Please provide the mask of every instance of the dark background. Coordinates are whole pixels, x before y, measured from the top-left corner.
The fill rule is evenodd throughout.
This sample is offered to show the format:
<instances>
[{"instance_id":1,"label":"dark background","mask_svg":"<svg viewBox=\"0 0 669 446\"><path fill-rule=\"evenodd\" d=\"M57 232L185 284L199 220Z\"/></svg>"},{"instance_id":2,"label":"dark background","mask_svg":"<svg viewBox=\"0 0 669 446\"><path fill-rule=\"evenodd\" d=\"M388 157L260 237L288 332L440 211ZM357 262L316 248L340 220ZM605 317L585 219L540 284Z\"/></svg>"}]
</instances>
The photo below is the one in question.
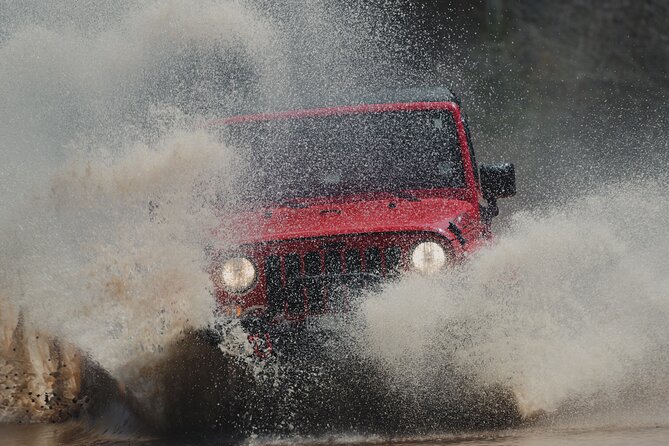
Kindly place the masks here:
<instances>
[{"instance_id":1,"label":"dark background","mask_svg":"<svg viewBox=\"0 0 669 446\"><path fill-rule=\"evenodd\" d=\"M511 159L517 163L520 195L532 201L541 201L582 192L601 182L631 181L663 172L668 167L669 133L669 2L658 0L620 0L603 2L590 0L546 1L509 1L503 0L469 1L448 0L416 3L405 19L407 44L405 57L407 74L422 78L417 82L446 82L460 92L473 123L475 144L483 160Z\"/></svg>"},{"instance_id":2,"label":"dark background","mask_svg":"<svg viewBox=\"0 0 669 446\"><path fill-rule=\"evenodd\" d=\"M474 143L481 161L514 161L517 165L519 197L504 204L507 210L566 199L595 189L601 184L616 184L662 175L669 164L669 2L658 0L568 0L564 1L532 0L444 0L438 1L370 0L327 6L327 27L298 15L303 3L289 0L277 1L268 10L290 29L291 62L286 68L299 97L312 96L304 102L321 103L337 88L356 93L380 88L444 84L452 87L460 97L472 123Z\"/></svg>"}]
</instances>

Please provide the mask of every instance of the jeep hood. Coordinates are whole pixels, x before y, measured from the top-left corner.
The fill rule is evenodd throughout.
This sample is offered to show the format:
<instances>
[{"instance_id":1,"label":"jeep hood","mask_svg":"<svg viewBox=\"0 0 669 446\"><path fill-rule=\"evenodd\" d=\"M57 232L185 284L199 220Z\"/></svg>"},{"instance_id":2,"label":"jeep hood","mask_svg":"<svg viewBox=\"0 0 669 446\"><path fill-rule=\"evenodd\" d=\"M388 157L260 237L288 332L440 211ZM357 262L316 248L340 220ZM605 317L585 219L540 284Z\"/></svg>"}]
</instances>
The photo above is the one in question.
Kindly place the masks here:
<instances>
[{"instance_id":1,"label":"jeep hood","mask_svg":"<svg viewBox=\"0 0 669 446\"><path fill-rule=\"evenodd\" d=\"M470 202L452 198L436 197L429 197L413 200L402 198L374 198L369 199L329 200L317 200L300 202L289 205L266 208L262 210L223 215L220 227L215 231L218 239L227 243L244 244L291 239L379 232L428 231L438 233L453 239L448 229L449 223L456 220L459 227L467 226L475 216L476 210Z\"/></svg>"}]
</instances>

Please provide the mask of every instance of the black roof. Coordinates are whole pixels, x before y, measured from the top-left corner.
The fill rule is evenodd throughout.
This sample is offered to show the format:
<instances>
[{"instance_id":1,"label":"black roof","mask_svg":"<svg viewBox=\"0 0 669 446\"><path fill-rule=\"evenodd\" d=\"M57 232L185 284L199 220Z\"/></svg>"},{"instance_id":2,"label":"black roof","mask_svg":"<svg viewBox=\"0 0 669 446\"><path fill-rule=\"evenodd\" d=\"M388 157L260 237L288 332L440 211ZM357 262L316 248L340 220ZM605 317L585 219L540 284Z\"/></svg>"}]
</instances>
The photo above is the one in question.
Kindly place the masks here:
<instances>
[{"instance_id":1,"label":"black roof","mask_svg":"<svg viewBox=\"0 0 669 446\"><path fill-rule=\"evenodd\" d=\"M237 107L227 110L224 114L229 116L279 112L294 110L335 107L350 105L373 104L389 104L401 102L454 102L460 105L460 101L450 88L443 86L431 86L429 87L387 88L378 90L340 94L333 91L317 94L308 94L299 97L278 95L270 98L264 98L270 102L259 103L253 101L237 103Z\"/></svg>"},{"instance_id":2,"label":"black roof","mask_svg":"<svg viewBox=\"0 0 669 446\"><path fill-rule=\"evenodd\" d=\"M255 103L245 103L246 106L230 115L238 115L306 109L323 108L352 105L412 102L455 102L459 105L459 99L450 88L443 86L431 86L429 87L389 88L377 90L344 94L332 92L328 92L321 94L313 94L295 98L277 97L271 98L271 103L262 105Z\"/></svg>"},{"instance_id":3,"label":"black roof","mask_svg":"<svg viewBox=\"0 0 669 446\"><path fill-rule=\"evenodd\" d=\"M364 94L353 100L350 104L379 103L423 102L454 102L459 103L459 100L452 90L444 86L436 86L432 87L417 87L397 89L386 89Z\"/></svg>"}]
</instances>

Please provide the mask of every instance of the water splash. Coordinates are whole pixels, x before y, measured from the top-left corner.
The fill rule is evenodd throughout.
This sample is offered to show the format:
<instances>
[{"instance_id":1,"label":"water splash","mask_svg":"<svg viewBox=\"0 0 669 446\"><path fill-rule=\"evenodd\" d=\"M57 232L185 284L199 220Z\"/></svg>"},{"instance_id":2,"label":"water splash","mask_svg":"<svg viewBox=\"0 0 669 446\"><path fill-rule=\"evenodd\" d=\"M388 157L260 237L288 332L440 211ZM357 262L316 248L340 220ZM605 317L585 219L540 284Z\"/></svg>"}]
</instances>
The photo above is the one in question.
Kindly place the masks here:
<instances>
[{"instance_id":1,"label":"water splash","mask_svg":"<svg viewBox=\"0 0 669 446\"><path fill-rule=\"evenodd\" d=\"M213 300L204 247L210 242L209 230L217 221L212 207L206 206L216 198L227 160L227 151L203 132L175 134L160 140L153 146L132 147L127 154L111 161L77 159L53 178L49 192L34 200L36 212L27 215L11 240L18 251L3 251L3 285L9 300L3 307L3 313L9 308L4 330L9 334L15 325L19 308L26 325L76 347L119 379L124 380L122 369L127 363L152 354L159 355L166 344L182 333L185 328L206 325L213 316ZM47 353L26 362L33 365L52 360Z\"/></svg>"},{"instance_id":2,"label":"water splash","mask_svg":"<svg viewBox=\"0 0 669 446\"><path fill-rule=\"evenodd\" d=\"M218 223L214 204L229 187L231 152L199 128L197 113L223 112L246 94L244 84L262 90L279 63L271 53L272 25L252 9L229 1L210 1L193 5L161 0L150 2L128 2L91 13L89 4L74 2L62 5L63 11L30 4L3 11L0 36L0 86L3 165L0 177L0 225L0 301L2 381L0 391L3 421L56 419L44 398L59 394L69 410L85 382L81 378L87 365L105 369L126 385L143 386L128 364L154 361L182 331L208 323L212 316L213 302L204 246L211 243L209 230Z\"/></svg>"},{"instance_id":3,"label":"water splash","mask_svg":"<svg viewBox=\"0 0 669 446\"><path fill-rule=\"evenodd\" d=\"M667 349L669 310L669 265L666 254L669 244L666 232L669 216L662 203L667 181L650 181L600 186L597 191L571 198L566 204L541 211L516 214L495 245L481 251L464 264L433 281L409 279L389 287L381 296L370 299L364 306L364 328L360 333L370 357L381 359L396 379L413 392L427 389L427 394L448 385L448 376L441 373L448 366L454 374L472 377L479 386L499 385L513 390L524 413L567 411L583 406L630 405L630 399L653 407L647 396L665 395L669 385L664 374L669 364Z\"/></svg>"},{"instance_id":4,"label":"water splash","mask_svg":"<svg viewBox=\"0 0 669 446\"><path fill-rule=\"evenodd\" d=\"M4 230L0 238L0 421L57 419L77 410L74 400L84 384L80 365L89 361L107 370L124 385L112 391L136 411L161 427L183 415L178 409L201 375L203 363L232 369L248 387L265 386L221 358L206 360L209 350L194 358L178 347L181 336L211 320L213 303L204 248L210 241L207 229L218 223L214 203L232 175L233 155L206 132L194 130L194 115L224 115L242 105L294 100L295 89L323 100L322 90L367 88L414 66L397 68L390 50L374 48L403 38L388 14L381 19L367 12L292 1L275 9L260 1L256 9L233 1L204 1L196 5L162 0L147 2L126 2L91 13L91 2L70 2L58 14L48 5L25 3L25 10L6 12L0 33L0 122L3 162L0 179L0 223ZM394 428L438 429L446 419L433 415L449 403L449 410L469 410L482 393L484 403L499 404L498 389L510 389L526 414L591 409L590 402L661 400L666 393L667 285L667 213L663 209L664 182L618 183L538 212L517 213L497 243L433 282L409 278L370 298L357 325L348 325L333 358L353 356L352 375L337 375L306 368L296 382L279 383L286 392L265 424L287 432L312 415L295 413L299 405L325 397L343 407L370 385L368 372L378 374L374 390L349 408L362 413L368 403L384 409L362 421L368 425L398 421ZM260 393L249 390L240 405L222 411L238 415L254 413ZM345 410L334 419L320 412L318 430L348 425ZM309 379L309 394L295 397L302 379ZM221 395L205 387L200 392L208 398ZM42 404L55 395L63 404ZM345 388L349 376L359 387ZM293 92L282 90L291 81Z\"/></svg>"}]
</instances>

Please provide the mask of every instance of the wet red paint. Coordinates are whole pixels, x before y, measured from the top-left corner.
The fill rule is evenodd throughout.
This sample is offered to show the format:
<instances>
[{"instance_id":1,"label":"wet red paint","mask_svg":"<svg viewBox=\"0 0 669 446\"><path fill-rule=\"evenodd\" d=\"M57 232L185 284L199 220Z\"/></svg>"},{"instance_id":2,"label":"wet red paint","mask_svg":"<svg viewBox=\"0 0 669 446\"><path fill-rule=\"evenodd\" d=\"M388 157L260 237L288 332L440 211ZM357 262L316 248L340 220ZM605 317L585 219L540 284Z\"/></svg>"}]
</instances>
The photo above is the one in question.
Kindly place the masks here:
<instances>
[{"instance_id":1,"label":"wet red paint","mask_svg":"<svg viewBox=\"0 0 669 446\"><path fill-rule=\"evenodd\" d=\"M404 111L444 110L452 113L456 126L465 176L465 187L406 191L401 194L381 192L310 198L297 198L289 202L231 216L226 214L223 226L214 231L214 236L236 234L238 248L234 254L247 256L254 262L258 272L257 283L249 292L241 296L227 293L216 279L217 263L231 253L221 252L215 260L212 270L218 301L224 304L235 302L245 309L264 309L267 305L267 286L264 268L265 259L270 255L282 256L287 253L323 252L322 241L343 243L344 249L363 249L372 245L382 247L391 244L402 249L402 269L408 269L410 248L420 241L433 240L445 247L454 261L459 261L466 253L477 249L490 238L489 228L481 222L479 204L481 190L476 178L459 105L450 102L410 102L332 107L238 116L211 121L209 127L226 126L250 122L297 119L327 116ZM462 243L452 231L453 224L462 232L461 236L466 242ZM415 198L407 198L407 193Z\"/></svg>"}]
</instances>

